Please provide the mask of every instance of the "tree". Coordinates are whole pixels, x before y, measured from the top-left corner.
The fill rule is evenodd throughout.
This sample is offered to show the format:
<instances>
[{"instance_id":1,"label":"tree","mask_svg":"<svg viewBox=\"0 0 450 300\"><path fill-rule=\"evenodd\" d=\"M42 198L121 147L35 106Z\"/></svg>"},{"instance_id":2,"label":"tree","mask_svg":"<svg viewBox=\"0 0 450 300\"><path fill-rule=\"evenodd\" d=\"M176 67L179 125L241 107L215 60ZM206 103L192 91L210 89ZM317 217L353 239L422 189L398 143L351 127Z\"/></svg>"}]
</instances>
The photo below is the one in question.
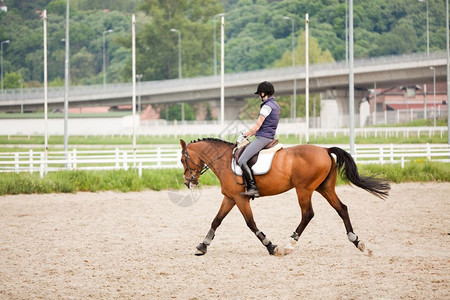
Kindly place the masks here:
<instances>
[{"instance_id":1,"label":"tree","mask_svg":"<svg viewBox=\"0 0 450 300\"><path fill-rule=\"evenodd\" d=\"M165 119L169 121L177 120L180 121L182 120L182 110L181 105L182 104L178 103L177 104L167 105L160 105L161 109L160 110L160 119ZM196 119L196 115L195 111L191 105L185 102L184 107L185 120L194 120Z\"/></svg>"},{"instance_id":2,"label":"tree","mask_svg":"<svg viewBox=\"0 0 450 300\"><path fill-rule=\"evenodd\" d=\"M24 82L20 73L10 72L4 75L3 85L4 89L16 89L20 88L21 82Z\"/></svg>"},{"instance_id":3,"label":"tree","mask_svg":"<svg viewBox=\"0 0 450 300\"><path fill-rule=\"evenodd\" d=\"M318 63L333 62L334 60L331 54L328 50L322 50L318 42L315 38L310 36L309 39L309 61L311 64ZM306 38L305 31L302 31L297 40L297 46L294 50L296 65L305 65L306 47ZM288 118L291 114L291 97L289 96L277 97L277 102L279 103L281 110L280 116L283 118ZM292 51L287 50L282 58L274 63L275 67L281 67L292 66ZM305 96L301 95L297 95L296 110L297 116L302 116L306 114L305 101ZM313 104L310 100L310 111L311 111ZM320 112L320 105L317 110Z\"/></svg>"},{"instance_id":4,"label":"tree","mask_svg":"<svg viewBox=\"0 0 450 300\"><path fill-rule=\"evenodd\" d=\"M138 72L144 74L144 80L158 80L178 77L178 35L171 31L172 28L181 31L181 43L182 69L183 77L190 77L211 74L212 70L213 47L212 38L212 17L222 11L219 1L195 0L190 1L184 0L165 2L154 0L144 0L139 8L143 12L150 18L148 24L143 24L137 35L137 58ZM124 71L129 75L131 70L128 66Z\"/></svg>"}]
</instances>

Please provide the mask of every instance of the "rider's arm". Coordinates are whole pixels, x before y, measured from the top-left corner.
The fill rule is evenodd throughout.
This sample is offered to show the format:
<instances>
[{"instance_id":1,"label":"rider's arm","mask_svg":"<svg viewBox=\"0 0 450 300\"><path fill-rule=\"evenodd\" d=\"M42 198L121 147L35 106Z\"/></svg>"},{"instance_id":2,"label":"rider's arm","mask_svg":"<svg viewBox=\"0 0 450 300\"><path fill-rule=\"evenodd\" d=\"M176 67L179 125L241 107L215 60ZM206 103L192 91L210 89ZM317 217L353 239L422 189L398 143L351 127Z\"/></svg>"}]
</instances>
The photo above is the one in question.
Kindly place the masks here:
<instances>
[{"instance_id":1,"label":"rider's arm","mask_svg":"<svg viewBox=\"0 0 450 300\"><path fill-rule=\"evenodd\" d=\"M264 115L260 114L255 125L246 132L245 135L247 137L249 137L255 134L259 129L263 123L266 117Z\"/></svg>"}]
</instances>

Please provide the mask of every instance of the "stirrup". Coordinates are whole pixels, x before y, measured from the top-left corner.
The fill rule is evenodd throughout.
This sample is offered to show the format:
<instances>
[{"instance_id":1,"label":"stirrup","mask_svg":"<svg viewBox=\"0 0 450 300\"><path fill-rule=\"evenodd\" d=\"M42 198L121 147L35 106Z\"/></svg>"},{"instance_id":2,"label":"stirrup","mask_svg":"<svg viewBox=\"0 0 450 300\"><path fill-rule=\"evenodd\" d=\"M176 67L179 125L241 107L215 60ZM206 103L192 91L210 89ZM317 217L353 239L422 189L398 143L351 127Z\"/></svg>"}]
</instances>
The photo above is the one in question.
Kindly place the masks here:
<instances>
[{"instance_id":1,"label":"stirrup","mask_svg":"<svg viewBox=\"0 0 450 300\"><path fill-rule=\"evenodd\" d=\"M241 192L241 195L249 197L253 198L252 199L260 197L259 192L259 190L254 188L250 190L250 193L248 189L247 189L243 192Z\"/></svg>"}]
</instances>

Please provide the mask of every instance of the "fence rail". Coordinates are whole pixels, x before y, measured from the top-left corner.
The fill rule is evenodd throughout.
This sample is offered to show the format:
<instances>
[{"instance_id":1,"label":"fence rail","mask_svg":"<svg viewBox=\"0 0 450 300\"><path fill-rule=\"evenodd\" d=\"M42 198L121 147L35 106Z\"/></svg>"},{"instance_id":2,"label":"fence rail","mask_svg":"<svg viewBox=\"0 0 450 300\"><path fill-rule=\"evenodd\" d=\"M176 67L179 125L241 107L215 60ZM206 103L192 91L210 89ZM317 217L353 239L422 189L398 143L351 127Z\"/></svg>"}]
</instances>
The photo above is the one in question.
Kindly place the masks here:
<instances>
[{"instance_id":1,"label":"fence rail","mask_svg":"<svg viewBox=\"0 0 450 300\"><path fill-rule=\"evenodd\" d=\"M172 123L164 122L142 122L136 133L136 137L176 137L190 135L202 135L217 136L221 134L238 136L239 132L254 125L254 120L244 120L237 124L233 124L224 130L222 126L215 121L209 122L208 121L186 124L173 125ZM411 138L423 136L439 136L442 140L448 131L448 126L417 126L415 127L367 127L355 128L355 133L356 137L371 137L380 138L394 137ZM277 131L277 137L293 135L301 137L304 137L306 129L305 124L300 122L292 122L286 119L281 119ZM310 137L321 138L344 136L349 136L349 128L315 128L311 127L309 131ZM127 130L115 132L101 132L95 128L96 133L88 134L84 133L74 134L70 134L71 136L98 137L102 138L127 137L132 137L132 130ZM9 140L17 137L21 137L29 139L36 136L43 136L43 133L38 132L30 133L17 132L13 134L5 134ZM55 136L62 135L51 131L50 136Z\"/></svg>"},{"instance_id":2,"label":"fence rail","mask_svg":"<svg viewBox=\"0 0 450 300\"><path fill-rule=\"evenodd\" d=\"M31 173L38 172L42 178L48 172L67 170L121 170L136 169L141 177L143 169L181 168L181 151L177 148L161 148L141 150L126 150L118 149L112 150L74 150L66 152L62 151L42 152L37 151L0 153L0 173L9 172L27 172ZM420 160L450 162L450 145L427 144L409 145L390 145L357 145L354 158L357 163L366 164L396 164L400 163L403 169L406 162ZM345 150L349 151L348 146L340 146Z\"/></svg>"}]
</instances>

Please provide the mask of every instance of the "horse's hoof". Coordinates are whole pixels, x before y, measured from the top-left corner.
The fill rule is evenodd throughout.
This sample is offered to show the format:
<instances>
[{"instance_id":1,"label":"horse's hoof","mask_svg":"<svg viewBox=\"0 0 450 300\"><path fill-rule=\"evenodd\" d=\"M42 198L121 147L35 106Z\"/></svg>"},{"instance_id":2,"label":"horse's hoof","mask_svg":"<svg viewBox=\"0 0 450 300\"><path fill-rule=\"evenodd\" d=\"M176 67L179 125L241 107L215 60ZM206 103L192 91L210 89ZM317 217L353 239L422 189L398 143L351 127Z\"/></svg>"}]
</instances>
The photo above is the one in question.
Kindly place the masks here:
<instances>
[{"instance_id":1,"label":"horse's hoof","mask_svg":"<svg viewBox=\"0 0 450 300\"><path fill-rule=\"evenodd\" d=\"M357 247L361 252L364 252L365 248L365 243L361 241L359 241Z\"/></svg>"},{"instance_id":2,"label":"horse's hoof","mask_svg":"<svg viewBox=\"0 0 450 300\"><path fill-rule=\"evenodd\" d=\"M197 250L195 253L196 256L201 256L206 254L207 253L200 250Z\"/></svg>"},{"instance_id":3,"label":"horse's hoof","mask_svg":"<svg viewBox=\"0 0 450 300\"><path fill-rule=\"evenodd\" d=\"M205 243L201 243L196 247L197 251L195 253L196 256L201 256L207 253L207 245L203 244Z\"/></svg>"},{"instance_id":4,"label":"horse's hoof","mask_svg":"<svg viewBox=\"0 0 450 300\"><path fill-rule=\"evenodd\" d=\"M277 249L277 245L273 244L270 242L266 247L270 255L276 255L277 250L275 249Z\"/></svg>"}]
</instances>

